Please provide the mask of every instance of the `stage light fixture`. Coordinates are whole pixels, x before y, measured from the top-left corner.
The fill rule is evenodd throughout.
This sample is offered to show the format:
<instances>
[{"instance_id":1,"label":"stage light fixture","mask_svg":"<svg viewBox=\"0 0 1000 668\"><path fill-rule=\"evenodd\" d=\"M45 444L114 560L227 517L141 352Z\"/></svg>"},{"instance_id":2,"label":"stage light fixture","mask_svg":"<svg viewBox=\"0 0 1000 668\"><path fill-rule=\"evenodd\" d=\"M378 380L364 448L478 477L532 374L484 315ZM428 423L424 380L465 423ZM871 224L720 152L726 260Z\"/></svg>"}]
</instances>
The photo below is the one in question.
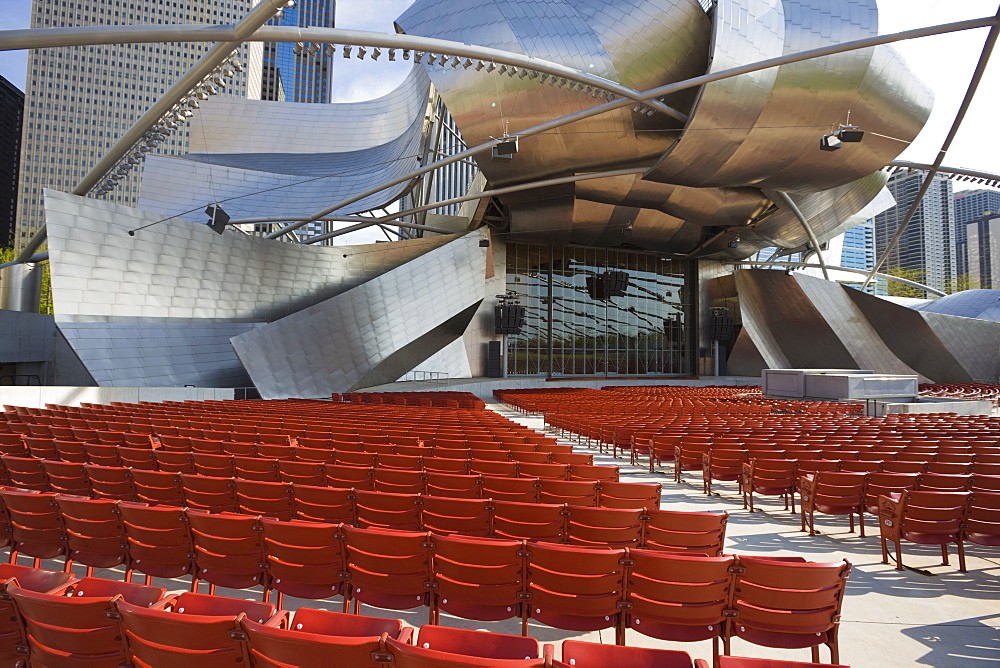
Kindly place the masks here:
<instances>
[{"instance_id":1,"label":"stage light fixture","mask_svg":"<svg viewBox=\"0 0 1000 668\"><path fill-rule=\"evenodd\" d=\"M820 148L821 150L830 152L838 150L842 147L841 140L834 134L828 134L822 136L820 143Z\"/></svg>"}]
</instances>

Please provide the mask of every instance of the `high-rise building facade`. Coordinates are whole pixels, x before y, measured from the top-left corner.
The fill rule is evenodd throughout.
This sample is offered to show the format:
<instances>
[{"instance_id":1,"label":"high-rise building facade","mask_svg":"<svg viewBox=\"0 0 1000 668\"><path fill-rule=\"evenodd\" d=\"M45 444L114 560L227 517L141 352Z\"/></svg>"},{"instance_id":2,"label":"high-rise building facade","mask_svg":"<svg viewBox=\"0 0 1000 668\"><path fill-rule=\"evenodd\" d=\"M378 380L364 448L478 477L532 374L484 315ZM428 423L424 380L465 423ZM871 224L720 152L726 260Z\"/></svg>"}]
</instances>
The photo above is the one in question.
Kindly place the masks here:
<instances>
[{"instance_id":1,"label":"high-rise building facade","mask_svg":"<svg viewBox=\"0 0 1000 668\"><path fill-rule=\"evenodd\" d=\"M7 248L12 245L16 219L18 197L17 192L24 100L24 93L4 78L0 76L0 248Z\"/></svg>"},{"instance_id":2,"label":"high-rise building facade","mask_svg":"<svg viewBox=\"0 0 1000 668\"><path fill-rule=\"evenodd\" d=\"M977 189L955 193L954 198L957 254L956 259L956 274L960 277L970 272L966 231L968 223L986 216L1000 214L1000 190L994 189Z\"/></svg>"},{"instance_id":3,"label":"high-rise building facade","mask_svg":"<svg viewBox=\"0 0 1000 668\"><path fill-rule=\"evenodd\" d=\"M15 246L24 245L44 223L42 193L44 187L70 192L80 180L153 103L213 45L208 43L154 43L146 44L115 44L37 49L30 51L27 66L19 210ZM159 23L164 24L232 24L243 18L256 3L252 0L130 0L32 0L31 28L70 26ZM132 170L104 200L133 207L138 197L139 170ZM174 155L186 152L189 130L183 125L153 152ZM221 94L246 96L246 78L238 75Z\"/></svg>"},{"instance_id":4,"label":"high-rise building facade","mask_svg":"<svg viewBox=\"0 0 1000 668\"><path fill-rule=\"evenodd\" d=\"M335 54L333 48L318 44L284 43L250 43L249 48L249 65L251 74L248 95L252 99L276 101L329 103L331 99L331 75ZM335 0L299 0L295 6L286 8L267 25L295 27L335 27Z\"/></svg>"},{"instance_id":5,"label":"high-rise building facade","mask_svg":"<svg viewBox=\"0 0 1000 668\"><path fill-rule=\"evenodd\" d=\"M956 235L952 183L946 176L936 175L915 213L903 233L898 244L888 256L882 271L889 274L898 269L907 270L908 276L940 291L949 288L956 275ZM887 186L898 205L874 217L875 244L877 255L881 257L915 200L925 176L924 171L898 172L890 178Z\"/></svg>"},{"instance_id":6,"label":"high-rise building facade","mask_svg":"<svg viewBox=\"0 0 1000 668\"><path fill-rule=\"evenodd\" d=\"M982 288L995 288L1000 286L1000 215L995 214L983 216L971 221L966 225L967 255L969 282L969 287Z\"/></svg>"}]
</instances>

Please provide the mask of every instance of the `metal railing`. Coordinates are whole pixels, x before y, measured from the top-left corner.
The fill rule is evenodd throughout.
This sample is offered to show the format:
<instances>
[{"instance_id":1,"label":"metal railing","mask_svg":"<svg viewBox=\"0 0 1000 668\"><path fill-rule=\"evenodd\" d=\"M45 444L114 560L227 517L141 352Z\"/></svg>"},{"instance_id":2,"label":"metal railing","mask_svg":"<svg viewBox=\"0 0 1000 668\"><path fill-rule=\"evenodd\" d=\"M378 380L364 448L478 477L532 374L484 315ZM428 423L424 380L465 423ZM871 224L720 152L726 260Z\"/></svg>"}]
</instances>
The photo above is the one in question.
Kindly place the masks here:
<instances>
[{"instance_id":1,"label":"metal railing","mask_svg":"<svg viewBox=\"0 0 1000 668\"><path fill-rule=\"evenodd\" d=\"M429 381L437 383L444 383L449 380L449 376L448 372L434 371L412 370L403 376L400 382L422 382Z\"/></svg>"}]
</instances>

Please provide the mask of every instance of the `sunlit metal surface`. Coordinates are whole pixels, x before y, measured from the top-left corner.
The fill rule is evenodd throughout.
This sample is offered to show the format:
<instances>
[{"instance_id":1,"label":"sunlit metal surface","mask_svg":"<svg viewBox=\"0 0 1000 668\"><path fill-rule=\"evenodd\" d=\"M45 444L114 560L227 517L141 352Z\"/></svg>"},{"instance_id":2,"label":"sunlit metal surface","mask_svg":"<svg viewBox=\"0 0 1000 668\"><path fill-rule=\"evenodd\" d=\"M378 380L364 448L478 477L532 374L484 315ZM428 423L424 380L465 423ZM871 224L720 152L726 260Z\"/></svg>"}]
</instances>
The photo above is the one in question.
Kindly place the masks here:
<instances>
[{"instance_id":1,"label":"sunlit metal surface","mask_svg":"<svg viewBox=\"0 0 1000 668\"><path fill-rule=\"evenodd\" d=\"M707 62L710 22L696 0L659 0L526 2L517 0L432 0L415 2L396 22L407 33L499 48L561 63L643 90L702 74ZM680 123L662 114L641 115L625 108L545 134L523 140L515 161L507 164L479 162L490 183L496 186L656 158L675 141ZM584 91L545 85L517 76L499 76L473 70L433 68L428 73L462 131L467 145L476 145L494 137L593 106L597 101ZM684 113L691 108L692 92L686 92L666 102Z\"/></svg>"},{"instance_id":2,"label":"sunlit metal surface","mask_svg":"<svg viewBox=\"0 0 1000 668\"><path fill-rule=\"evenodd\" d=\"M743 258L766 246L800 247L809 239L794 215L768 197L767 191L788 190L823 242L881 191L885 176L877 173L916 136L929 115L932 96L889 45L807 60L715 82L692 91L698 98L667 98L669 104L690 116L684 128L658 113L651 116L622 109L522 140L517 157L506 164L477 159L491 185L506 185L581 171L651 164L645 179L623 177L500 197L511 213L511 232L518 237L555 243L627 245L678 253ZM574 66L640 89L878 34L876 0L721 0L708 15L695 0L564 1L540 3L511 0L419 0L396 21L405 33L501 48ZM580 110L579 92L548 88L515 77L490 77L456 68L428 71L470 146ZM818 151L819 138L846 121L865 129L865 140L835 153ZM735 228L708 243L719 226Z\"/></svg>"},{"instance_id":3,"label":"sunlit metal surface","mask_svg":"<svg viewBox=\"0 0 1000 668\"><path fill-rule=\"evenodd\" d=\"M333 199L343 198L376 183L393 179L418 167L430 83L423 69L417 66L396 89L382 97L364 102L312 106L300 104L215 97L202 103L190 130L190 153L180 157L149 156L144 164L139 203L140 208L173 216L204 207L206 203L226 200L224 208L233 218L307 216ZM351 212L369 210L396 200L408 188L405 182L358 202Z\"/></svg>"},{"instance_id":4,"label":"sunlit metal surface","mask_svg":"<svg viewBox=\"0 0 1000 668\"><path fill-rule=\"evenodd\" d=\"M438 236L395 243L330 248L270 242L231 230L220 236L200 222L177 220L149 226L130 237L125 231L157 222L159 214L49 190L45 194L52 271L52 291L57 325L98 385L234 387L250 383L228 339L348 291L448 243L454 236Z\"/></svg>"},{"instance_id":5,"label":"sunlit metal surface","mask_svg":"<svg viewBox=\"0 0 1000 668\"><path fill-rule=\"evenodd\" d=\"M732 368L746 369L753 366L755 357L771 368L806 368L835 363L839 369L878 369L894 373L915 373L935 382L969 382L978 378L995 377L1000 363L996 342L1000 336L1000 323L914 310L836 283L796 273L790 277L780 270L743 270L736 273L732 282L734 292L727 296L738 296L741 322L746 339L730 358Z\"/></svg>"},{"instance_id":6,"label":"sunlit metal surface","mask_svg":"<svg viewBox=\"0 0 1000 668\"><path fill-rule=\"evenodd\" d=\"M487 296L485 280L487 250L479 242L487 238L485 231L474 231L319 304L233 338L233 348L264 398L299 397L328 397L330 393L393 382L460 338L468 327L481 301ZM454 347L446 370L450 375L471 376L465 348Z\"/></svg>"}]
</instances>

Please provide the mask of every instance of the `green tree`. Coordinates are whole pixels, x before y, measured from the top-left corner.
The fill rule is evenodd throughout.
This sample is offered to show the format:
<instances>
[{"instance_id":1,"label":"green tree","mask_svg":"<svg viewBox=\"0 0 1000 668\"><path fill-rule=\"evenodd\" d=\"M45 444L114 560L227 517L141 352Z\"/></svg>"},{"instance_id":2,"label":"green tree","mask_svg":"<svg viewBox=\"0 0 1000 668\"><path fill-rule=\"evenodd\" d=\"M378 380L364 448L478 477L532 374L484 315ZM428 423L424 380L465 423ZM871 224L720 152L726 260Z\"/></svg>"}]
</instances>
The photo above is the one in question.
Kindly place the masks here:
<instances>
[{"instance_id":1,"label":"green tree","mask_svg":"<svg viewBox=\"0 0 1000 668\"><path fill-rule=\"evenodd\" d=\"M887 291L889 296L901 297L922 298L926 298L926 292L920 288L889 280L887 283ZM916 269L910 269L899 267L887 269L884 273L908 280L920 283L924 282L924 271Z\"/></svg>"},{"instance_id":2,"label":"green tree","mask_svg":"<svg viewBox=\"0 0 1000 668\"><path fill-rule=\"evenodd\" d=\"M946 283L944 291L949 294L969 290L979 289L982 287L979 281L969 273L964 273Z\"/></svg>"},{"instance_id":3,"label":"green tree","mask_svg":"<svg viewBox=\"0 0 1000 668\"><path fill-rule=\"evenodd\" d=\"M49 262L44 262L42 268L43 272L40 301L40 312L44 314L53 315L53 307L51 283L51 274ZM17 250L10 248L0 248L0 264L14 260L18 254ZM39 252L46 249L43 247Z\"/></svg>"}]
</instances>

